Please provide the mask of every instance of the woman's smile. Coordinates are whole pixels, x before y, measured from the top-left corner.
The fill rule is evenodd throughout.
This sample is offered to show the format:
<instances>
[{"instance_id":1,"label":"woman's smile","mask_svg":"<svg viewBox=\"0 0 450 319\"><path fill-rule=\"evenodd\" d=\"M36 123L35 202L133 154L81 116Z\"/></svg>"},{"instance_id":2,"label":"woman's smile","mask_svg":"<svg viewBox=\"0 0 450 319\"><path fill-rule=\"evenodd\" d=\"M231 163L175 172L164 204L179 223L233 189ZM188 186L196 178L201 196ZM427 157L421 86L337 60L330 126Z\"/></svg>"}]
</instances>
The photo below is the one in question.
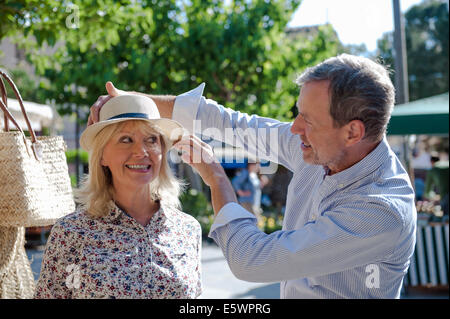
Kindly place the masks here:
<instances>
[{"instance_id":1,"label":"woman's smile","mask_svg":"<svg viewBox=\"0 0 450 319\"><path fill-rule=\"evenodd\" d=\"M144 173L148 173L150 170L152 166L151 165L143 164L126 164L125 167L135 172Z\"/></svg>"}]
</instances>

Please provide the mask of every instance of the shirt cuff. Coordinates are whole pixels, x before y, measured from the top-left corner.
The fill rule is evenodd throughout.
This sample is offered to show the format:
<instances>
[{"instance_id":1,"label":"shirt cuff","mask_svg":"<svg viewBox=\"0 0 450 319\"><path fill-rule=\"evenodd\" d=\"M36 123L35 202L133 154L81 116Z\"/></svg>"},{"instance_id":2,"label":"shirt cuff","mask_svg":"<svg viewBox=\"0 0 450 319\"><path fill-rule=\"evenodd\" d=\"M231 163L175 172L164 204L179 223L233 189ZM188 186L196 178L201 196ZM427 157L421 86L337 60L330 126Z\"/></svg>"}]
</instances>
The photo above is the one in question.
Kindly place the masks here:
<instances>
[{"instance_id":1,"label":"shirt cuff","mask_svg":"<svg viewBox=\"0 0 450 319\"><path fill-rule=\"evenodd\" d=\"M184 128L188 130L191 134L195 133L194 129L194 125L198 110L201 97L202 97L205 83L201 83L197 88L177 96L175 100L172 116L172 119L182 124Z\"/></svg>"},{"instance_id":2,"label":"shirt cuff","mask_svg":"<svg viewBox=\"0 0 450 319\"><path fill-rule=\"evenodd\" d=\"M209 238L216 229L225 225L237 219L249 219L247 218L254 219L256 222L256 217L245 209L240 205L234 202L232 202L223 206L217 215L210 229Z\"/></svg>"}]
</instances>

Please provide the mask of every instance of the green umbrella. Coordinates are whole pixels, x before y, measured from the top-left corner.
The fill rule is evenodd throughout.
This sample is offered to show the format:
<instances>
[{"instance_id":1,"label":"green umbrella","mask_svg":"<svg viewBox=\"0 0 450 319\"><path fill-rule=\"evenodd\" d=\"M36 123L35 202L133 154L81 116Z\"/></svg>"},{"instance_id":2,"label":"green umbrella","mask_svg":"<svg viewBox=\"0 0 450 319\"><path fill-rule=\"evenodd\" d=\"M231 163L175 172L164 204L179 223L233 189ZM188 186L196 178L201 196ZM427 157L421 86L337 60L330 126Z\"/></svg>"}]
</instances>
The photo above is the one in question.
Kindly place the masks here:
<instances>
[{"instance_id":1,"label":"green umbrella","mask_svg":"<svg viewBox=\"0 0 450 319\"><path fill-rule=\"evenodd\" d=\"M448 135L449 131L449 92L443 94L395 106L388 128L387 135L402 135L417 134L440 135Z\"/></svg>"}]
</instances>

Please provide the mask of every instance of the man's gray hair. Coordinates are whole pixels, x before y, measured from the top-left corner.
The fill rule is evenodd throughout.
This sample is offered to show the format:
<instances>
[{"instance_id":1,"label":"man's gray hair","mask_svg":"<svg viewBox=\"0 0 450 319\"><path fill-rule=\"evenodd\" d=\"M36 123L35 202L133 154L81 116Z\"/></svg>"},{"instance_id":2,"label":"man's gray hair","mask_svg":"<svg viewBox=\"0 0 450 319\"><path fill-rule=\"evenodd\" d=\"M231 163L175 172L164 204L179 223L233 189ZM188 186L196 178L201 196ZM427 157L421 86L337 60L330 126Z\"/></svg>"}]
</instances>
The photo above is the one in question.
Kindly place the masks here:
<instances>
[{"instance_id":1,"label":"man's gray hair","mask_svg":"<svg viewBox=\"0 0 450 319\"><path fill-rule=\"evenodd\" d=\"M395 89L389 77L389 73L385 67L367 58L345 54L330 58L315 66L307 69L297 78L296 83L300 86L306 83L314 81L329 80L330 84L329 90L330 94L330 113L336 126L340 127L355 119L361 120L364 124L366 133L364 137L372 141L380 141L386 132L387 126L393 109L395 98Z\"/></svg>"}]
</instances>

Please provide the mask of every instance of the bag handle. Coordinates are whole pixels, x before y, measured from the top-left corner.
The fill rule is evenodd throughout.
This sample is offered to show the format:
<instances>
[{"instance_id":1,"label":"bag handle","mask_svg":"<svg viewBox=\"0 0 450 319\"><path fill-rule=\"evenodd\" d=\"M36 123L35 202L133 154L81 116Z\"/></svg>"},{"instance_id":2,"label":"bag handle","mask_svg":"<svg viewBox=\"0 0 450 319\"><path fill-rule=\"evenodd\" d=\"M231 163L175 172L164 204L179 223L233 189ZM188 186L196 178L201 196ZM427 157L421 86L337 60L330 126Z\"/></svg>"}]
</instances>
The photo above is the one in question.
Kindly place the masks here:
<instances>
[{"instance_id":1,"label":"bag handle","mask_svg":"<svg viewBox=\"0 0 450 319\"><path fill-rule=\"evenodd\" d=\"M7 94L6 89L3 82L2 78L0 76L0 91L1 97L5 106L7 107ZM9 130L9 123L8 118L6 114L4 114L4 128L7 133ZM1 68L0 70L1 72Z\"/></svg>"},{"instance_id":2,"label":"bag handle","mask_svg":"<svg viewBox=\"0 0 450 319\"><path fill-rule=\"evenodd\" d=\"M22 98L15 84L12 80L4 71L0 69L0 90L2 94L2 98L0 101L0 108L4 111L5 129L7 131L9 131L8 118L14 125L22 134L25 137L23 130L20 127L14 117L9 111L7 105L7 100L6 89L3 82L2 77L9 83L12 88L21 108L22 113L24 116L31 138L33 152L36 159L39 160L41 158L36 136L34 131L32 127L25 109Z\"/></svg>"}]
</instances>

